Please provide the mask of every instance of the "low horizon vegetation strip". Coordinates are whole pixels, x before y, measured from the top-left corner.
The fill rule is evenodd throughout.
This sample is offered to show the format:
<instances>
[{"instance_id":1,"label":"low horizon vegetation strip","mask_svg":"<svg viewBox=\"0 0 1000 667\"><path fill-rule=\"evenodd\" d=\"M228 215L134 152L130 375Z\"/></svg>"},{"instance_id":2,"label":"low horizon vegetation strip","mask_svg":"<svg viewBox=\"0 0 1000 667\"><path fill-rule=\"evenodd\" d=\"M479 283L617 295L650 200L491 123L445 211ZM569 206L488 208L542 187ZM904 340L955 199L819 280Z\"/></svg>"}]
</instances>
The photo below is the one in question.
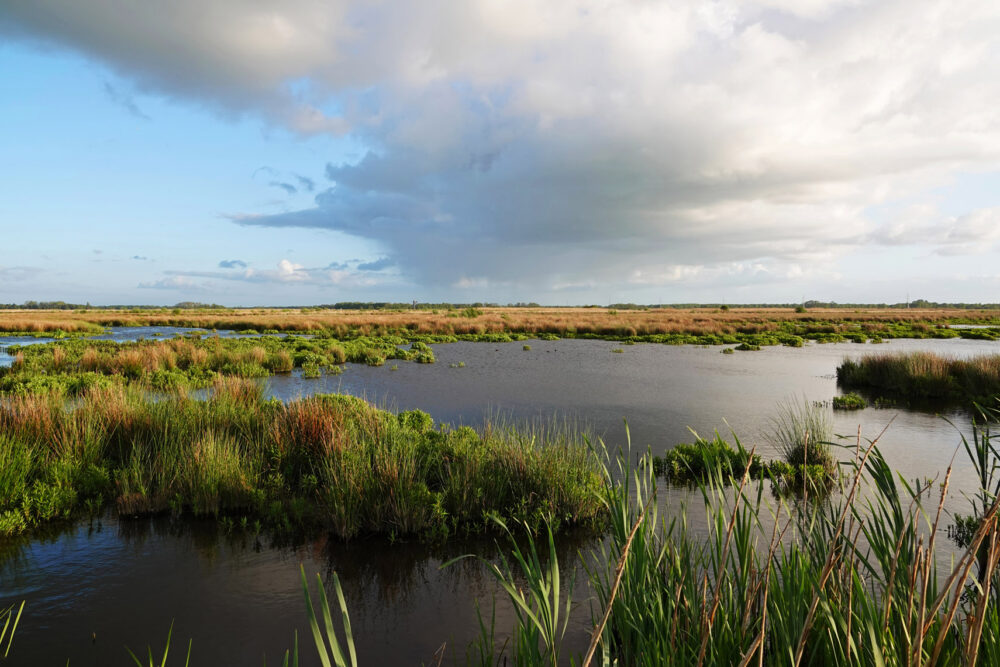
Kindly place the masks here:
<instances>
[{"instance_id":1,"label":"low horizon vegetation strip","mask_svg":"<svg viewBox=\"0 0 1000 667\"><path fill-rule=\"evenodd\" d=\"M533 337L544 334L566 337L592 337L665 343L774 345L779 344L801 344L801 340L875 342L893 338L981 338L996 341L1000 336L1000 312L993 310L943 309L816 309L803 312L778 308L643 308L639 309L595 308L525 308L471 307L463 310L443 308L428 310L348 310L313 308L291 309L238 309L199 311L68 311L0 311L0 331L41 335L47 333L59 335L92 333L104 327L164 326L237 331L323 333L344 340L363 336L414 335L478 336L486 334ZM988 328L952 329L949 324L971 324Z\"/></svg>"},{"instance_id":2,"label":"low horizon vegetation strip","mask_svg":"<svg viewBox=\"0 0 1000 667\"><path fill-rule=\"evenodd\" d=\"M489 514L537 523L550 514L566 524L597 525L601 516L597 493L602 482L596 457L587 445L566 429L517 429L494 419L481 428L436 426L428 414L415 410L392 414L351 396L328 394L287 402L263 399L260 385L252 380L228 379L217 381L208 400L195 400L182 391L154 399L140 391L121 387L87 389L71 404L52 396L11 397L0 403L0 535L18 534L48 522L97 513L110 504L124 517L161 513L248 517L277 532L326 530L344 540L363 534L412 535L433 539L490 528Z\"/></svg>"}]
</instances>

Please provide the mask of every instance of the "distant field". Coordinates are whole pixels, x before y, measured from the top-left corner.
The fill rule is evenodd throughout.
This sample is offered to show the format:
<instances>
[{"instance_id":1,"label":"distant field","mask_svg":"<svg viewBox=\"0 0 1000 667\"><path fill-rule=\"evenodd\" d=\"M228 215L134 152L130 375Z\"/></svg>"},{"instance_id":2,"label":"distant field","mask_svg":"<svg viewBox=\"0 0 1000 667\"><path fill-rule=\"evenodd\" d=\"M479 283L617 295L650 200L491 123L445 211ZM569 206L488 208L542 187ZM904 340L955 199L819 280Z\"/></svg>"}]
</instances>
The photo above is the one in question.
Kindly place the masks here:
<instances>
[{"instance_id":1,"label":"distant field","mask_svg":"<svg viewBox=\"0 0 1000 667\"><path fill-rule=\"evenodd\" d=\"M495 333L620 336L753 334L787 331L835 334L861 330L876 335L884 331L891 338L893 325L900 325L918 334L937 325L959 323L1000 325L1000 310L934 309L811 309L806 312L776 308L770 309L733 307L727 310L715 308L624 310L597 308L503 308L378 311L307 309L248 309L111 311L21 310L0 311L0 332L79 332L107 326L180 326L201 328L270 331L331 331L341 336L398 333L457 335Z\"/></svg>"}]
</instances>

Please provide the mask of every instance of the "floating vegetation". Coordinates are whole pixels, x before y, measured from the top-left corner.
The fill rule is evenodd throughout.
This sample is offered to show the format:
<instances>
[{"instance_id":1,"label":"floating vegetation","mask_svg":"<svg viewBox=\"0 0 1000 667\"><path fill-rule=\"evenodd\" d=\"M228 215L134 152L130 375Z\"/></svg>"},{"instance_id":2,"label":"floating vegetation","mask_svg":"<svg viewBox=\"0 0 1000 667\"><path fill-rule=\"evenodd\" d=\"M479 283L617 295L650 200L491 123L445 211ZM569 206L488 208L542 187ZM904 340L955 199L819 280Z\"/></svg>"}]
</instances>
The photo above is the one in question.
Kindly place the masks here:
<instances>
[{"instance_id":1,"label":"floating vegetation","mask_svg":"<svg viewBox=\"0 0 1000 667\"><path fill-rule=\"evenodd\" d=\"M833 409L838 410L856 410L866 408L868 404L865 398L854 392L833 397L832 402Z\"/></svg>"}]
</instances>

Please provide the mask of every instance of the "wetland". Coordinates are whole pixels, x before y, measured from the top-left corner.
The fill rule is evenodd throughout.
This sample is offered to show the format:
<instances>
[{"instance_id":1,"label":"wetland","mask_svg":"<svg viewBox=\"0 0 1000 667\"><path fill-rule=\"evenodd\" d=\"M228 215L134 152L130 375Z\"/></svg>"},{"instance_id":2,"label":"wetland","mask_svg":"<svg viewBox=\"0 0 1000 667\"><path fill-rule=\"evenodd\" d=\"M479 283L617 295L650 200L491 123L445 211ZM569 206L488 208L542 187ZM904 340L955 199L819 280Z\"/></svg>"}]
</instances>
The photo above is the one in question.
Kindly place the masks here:
<instances>
[{"instance_id":1,"label":"wetland","mask_svg":"<svg viewBox=\"0 0 1000 667\"><path fill-rule=\"evenodd\" d=\"M32 419L38 442L62 443L75 433L78 469L45 473L78 494L69 507L50 489L51 513L1 539L2 603L28 600L11 656L14 664L129 664L123 645L138 649L161 641L174 618L174 636L193 639L193 664L275 664L297 629L304 640L307 621L297 580L299 564L342 580L362 664L432 663L442 644L445 663L463 663L480 633L476 607L487 615L496 598L496 651L517 645L516 610L484 562L472 559L439 568L457 555L472 552L495 562L509 553L504 532L491 529L490 511L516 525L522 519L537 530L553 516L562 577L577 573L562 655L582 655L606 597L580 562L613 564L619 527L607 489L628 483L629 474L612 473L620 447L631 467L645 454L660 457L698 436L736 442L769 461L783 455L772 434L782 404L801 403L825 414L837 459L856 460L858 443L881 433L877 455L932 506L926 480L941 482L953 461L935 552L942 581L965 550L945 535L953 517L969 513L969 499L981 485L977 468L959 448L976 437L967 404L887 402L849 411L833 410L838 368L871 355L935 355L946 360L973 360L1000 353L991 333L891 339L880 345L822 338L721 355L746 340L714 345L662 345L627 336L533 337L528 333L334 335L301 329L281 336L234 329L211 332L159 326L115 328L76 334L61 340L12 336L0 342L5 414L20 414L20 426L5 423L4 446ZM638 466L658 517L685 521L683 541L709 543L720 534L704 487L672 483ZM348 465L337 455L360 452L354 481L344 482ZM621 625L615 632L622 656L636 652ZM24 478L21 490L5 499L7 512L35 480ZM100 441L108 466L85 452ZM411 462L408 483L401 482L399 460ZM737 478L718 487L730 501ZM736 652L749 649L753 636L736 641ZM833 509L849 494L841 489L828 504ZM645 538L652 549L658 539L651 526ZM346 488L363 489L351 497L335 493ZM640 507L624 513L640 520ZM763 519L760 531L778 523Z\"/></svg>"}]
</instances>

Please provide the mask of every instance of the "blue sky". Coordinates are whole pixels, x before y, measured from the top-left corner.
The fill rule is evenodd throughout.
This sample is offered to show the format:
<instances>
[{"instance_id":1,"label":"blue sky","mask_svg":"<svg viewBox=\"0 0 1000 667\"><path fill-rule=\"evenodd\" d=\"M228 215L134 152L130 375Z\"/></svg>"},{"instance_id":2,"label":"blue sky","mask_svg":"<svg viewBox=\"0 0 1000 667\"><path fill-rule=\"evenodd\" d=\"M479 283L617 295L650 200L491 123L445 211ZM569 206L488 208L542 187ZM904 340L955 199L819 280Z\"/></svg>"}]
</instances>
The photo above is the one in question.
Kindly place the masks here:
<instances>
[{"instance_id":1,"label":"blue sky","mask_svg":"<svg viewBox=\"0 0 1000 667\"><path fill-rule=\"evenodd\" d=\"M16 0L0 9L0 302L61 299L74 302L168 304L189 299L235 305L302 305L354 300L538 301L542 303L836 301L1000 301L1000 6L979 2L825 0L732 2L426 2L389 5L363 2L203 3L181 0L150 13L146 4L109 0Z\"/></svg>"}]
</instances>

